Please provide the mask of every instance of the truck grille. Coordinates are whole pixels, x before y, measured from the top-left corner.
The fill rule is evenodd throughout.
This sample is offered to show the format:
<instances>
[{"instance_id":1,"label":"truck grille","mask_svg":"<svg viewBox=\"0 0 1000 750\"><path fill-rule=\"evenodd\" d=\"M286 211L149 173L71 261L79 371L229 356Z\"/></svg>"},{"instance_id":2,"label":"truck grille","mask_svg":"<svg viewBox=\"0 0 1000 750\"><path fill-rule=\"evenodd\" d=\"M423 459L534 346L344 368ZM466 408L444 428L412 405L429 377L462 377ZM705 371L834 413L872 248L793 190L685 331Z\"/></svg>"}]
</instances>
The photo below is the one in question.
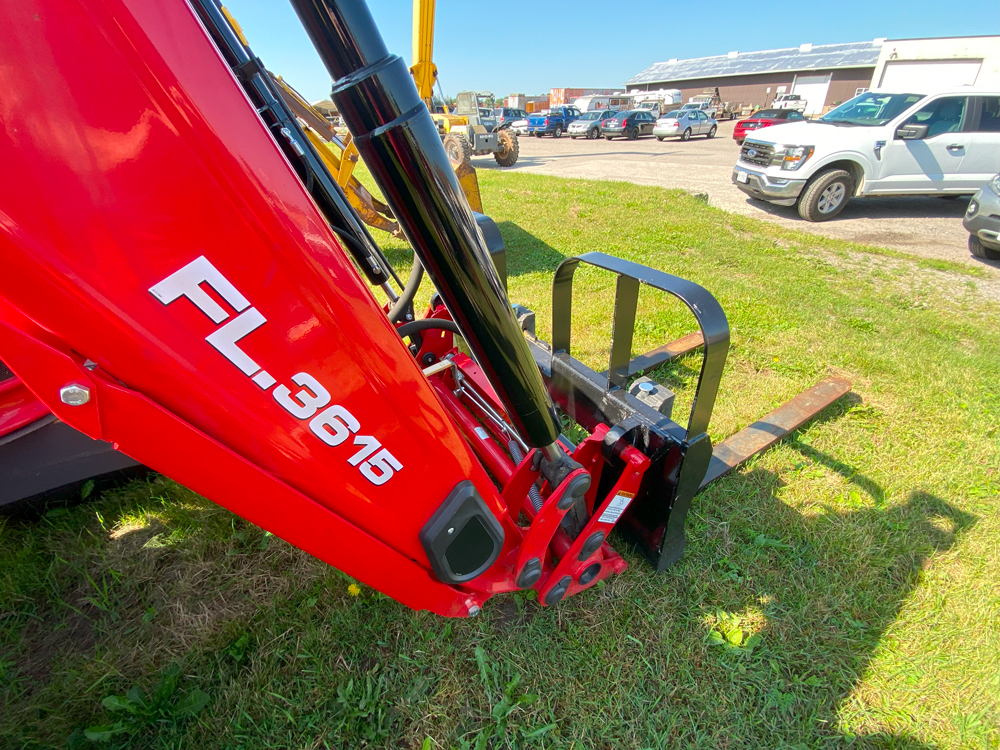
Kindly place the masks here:
<instances>
[{"instance_id":1,"label":"truck grille","mask_svg":"<svg viewBox=\"0 0 1000 750\"><path fill-rule=\"evenodd\" d=\"M10 369L0 360L0 383L10 379L14 377L14 375Z\"/></svg>"},{"instance_id":2,"label":"truck grille","mask_svg":"<svg viewBox=\"0 0 1000 750\"><path fill-rule=\"evenodd\" d=\"M774 151L773 146L766 144L754 143L746 140L741 150L741 160L758 166L767 167L771 165Z\"/></svg>"}]
</instances>

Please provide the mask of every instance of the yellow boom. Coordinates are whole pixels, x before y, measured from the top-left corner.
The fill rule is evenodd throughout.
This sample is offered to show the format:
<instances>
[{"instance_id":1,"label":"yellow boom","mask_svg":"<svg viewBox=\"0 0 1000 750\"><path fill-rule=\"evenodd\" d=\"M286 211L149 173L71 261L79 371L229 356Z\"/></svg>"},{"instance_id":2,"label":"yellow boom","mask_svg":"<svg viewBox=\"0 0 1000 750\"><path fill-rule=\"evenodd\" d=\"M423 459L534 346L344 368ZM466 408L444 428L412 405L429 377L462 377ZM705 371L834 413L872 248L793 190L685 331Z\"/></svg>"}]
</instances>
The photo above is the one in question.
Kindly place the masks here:
<instances>
[{"instance_id":1,"label":"yellow boom","mask_svg":"<svg viewBox=\"0 0 1000 750\"><path fill-rule=\"evenodd\" d=\"M432 111L433 88L437 78L438 72L433 60L433 51L435 12L435 0L414 0L413 11L413 26L412 65L410 69L420 96Z\"/></svg>"}]
</instances>

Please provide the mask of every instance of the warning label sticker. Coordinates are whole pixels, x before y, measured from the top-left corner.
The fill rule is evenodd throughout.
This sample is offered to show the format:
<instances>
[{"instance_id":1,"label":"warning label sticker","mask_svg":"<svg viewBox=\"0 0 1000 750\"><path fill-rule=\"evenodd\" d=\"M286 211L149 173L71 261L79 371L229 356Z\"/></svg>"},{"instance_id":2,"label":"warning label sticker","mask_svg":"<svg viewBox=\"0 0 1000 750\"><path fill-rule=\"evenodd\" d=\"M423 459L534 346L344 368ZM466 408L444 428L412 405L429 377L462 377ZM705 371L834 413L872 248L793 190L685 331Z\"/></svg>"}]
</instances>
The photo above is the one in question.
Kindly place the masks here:
<instances>
[{"instance_id":1,"label":"warning label sticker","mask_svg":"<svg viewBox=\"0 0 1000 750\"><path fill-rule=\"evenodd\" d=\"M615 524L624 512L634 497L634 493L622 492L615 495L615 496L601 514L598 520L601 523Z\"/></svg>"}]
</instances>

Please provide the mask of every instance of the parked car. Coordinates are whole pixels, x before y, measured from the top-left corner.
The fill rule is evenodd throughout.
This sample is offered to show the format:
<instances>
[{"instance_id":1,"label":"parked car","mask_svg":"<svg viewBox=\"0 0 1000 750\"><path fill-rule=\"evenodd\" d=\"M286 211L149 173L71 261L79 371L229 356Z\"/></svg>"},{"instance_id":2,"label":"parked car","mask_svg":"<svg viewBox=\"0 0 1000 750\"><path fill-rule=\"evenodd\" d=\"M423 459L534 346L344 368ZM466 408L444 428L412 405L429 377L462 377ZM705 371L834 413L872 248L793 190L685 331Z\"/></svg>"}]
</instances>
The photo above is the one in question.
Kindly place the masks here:
<instances>
[{"instance_id":1,"label":"parked car","mask_svg":"<svg viewBox=\"0 0 1000 750\"><path fill-rule=\"evenodd\" d=\"M753 131L774 125L798 121L805 119L800 111L792 109L768 109L758 111L748 118L737 122L734 129L733 136L738 145L742 145L748 131Z\"/></svg>"},{"instance_id":2,"label":"parked car","mask_svg":"<svg viewBox=\"0 0 1000 750\"><path fill-rule=\"evenodd\" d=\"M528 120L526 116L525 118L513 121L510 126L510 130L517 135L528 135Z\"/></svg>"},{"instance_id":3,"label":"parked car","mask_svg":"<svg viewBox=\"0 0 1000 750\"><path fill-rule=\"evenodd\" d=\"M702 110L696 108L682 109L668 113L656 121L652 132L658 141L662 141L667 137L678 137L685 142L695 135L704 135L708 138L713 138L717 132L718 124L716 120L710 117Z\"/></svg>"},{"instance_id":4,"label":"parked car","mask_svg":"<svg viewBox=\"0 0 1000 750\"><path fill-rule=\"evenodd\" d=\"M991 179L1000 163L1000 92L965 88L930 95L876 91L863 93L816 119L773 126L746 138L732 176L733 183L749 196L780 205L796 206L802 219L819 222L836 217L852 197L911 195L971 195Z\"/></svg>"},{"instance_id":5,"label":"parked car","mask_svg":"<svg viewBox=\"0 0 1000 750\"><path fill-rule=\"evenodd\" d=\"M511 126L514 121L528 118L528 114L525 110L507 107L498 107L494 109L494 116L496 120L498 129L504 129Z\"/></svg>"},{"instance_id":6,"label":"parked car","mask_svg":"<svg viewBox=\"0 0 1000 750\"><path fill-rule=\"evenodd\" d=\"M541 137L545 134L549 134L558 139L567 129L570 123L580 117L582 113L575 107L554 107L543 113L528 115L528 132L536 137Z\"/></svg>"},{"instance_id":7,"label":"parked car","mask_svg":"<svg viewBox=\"0 0 1000 750\"><path fill-rule=\"evenodd\" d=\"M623 136L630 140L635 140L641 135L652 134L656 119L648 111L634 110L627 112L619 112L613 117L603 122L601 128L601 133L609 142L616 136Z\"/></svg>"},{"instance_id":8,"label":"parked car","mask_svg":"<svg viewBox=\"0 0 1000 750\"><path fill-rule=\"evenodd\" d=\"M969 204L963 223L970 234L968 242L970 251L976 257L992 260L1000 260L1000 174L997 174L975 194Z\"/></svg>"},{"instance_id":9,"label":"parked car","mask_svg":"<svg viewBox=\"0 0 1000 750\"><path fill-rule=\"evenodd\" d=\"M595 139L600 137L602 124L607 120L618 115L618 112L606 110L583 112L580 118L570 123L567 132L573 139L584 137L588 139Z\"/></svg>"}]
</instances>

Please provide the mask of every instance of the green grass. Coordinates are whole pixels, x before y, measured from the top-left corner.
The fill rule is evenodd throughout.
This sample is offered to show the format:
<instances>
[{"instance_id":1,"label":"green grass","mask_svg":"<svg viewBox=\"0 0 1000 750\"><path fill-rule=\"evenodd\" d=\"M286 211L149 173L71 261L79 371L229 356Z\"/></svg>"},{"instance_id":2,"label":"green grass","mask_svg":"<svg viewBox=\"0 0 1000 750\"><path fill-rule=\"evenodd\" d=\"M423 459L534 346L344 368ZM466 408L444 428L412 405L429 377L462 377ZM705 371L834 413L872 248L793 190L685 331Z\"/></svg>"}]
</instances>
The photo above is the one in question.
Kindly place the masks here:
<instances>
[{"instance_id":1,"label":"green grass","mask_svg":"<svg viewBox=\"0 0 1000 750\"><path fill-rule=\"evenodd\" d=\"M791 231L717 210L678 191L480 171L484 202L507 240L511 298L537 310L541 335L549 336L551 273L564 256L598 249L695 280L717 295L729 317L733 342L713 421L713 438L725 437L830 372L852 379L854 392L780 445L702 493L693 504L684 559L659 577L626 549L630 570L606 584L547 610L521 594L495 597L475 620L451 621L407 609L365 587L352 597L349 578L161 477L41 517L0 520L0 747L87 747L86 727L118 728L102 746L142 748L840 748L996 748L998 744L998 375L998 316L989 275L970 265L931 263ZM614 280L595 271L578 272L573 353L600 370L606 360ZM691 331L692 324L678 304L642 293L635 352ZM688 409L699 360L691 356L657 373L678 392L677 417ZM409 258L399 243L386 243L403 271Z\"/></svg>"}]
</instances>

